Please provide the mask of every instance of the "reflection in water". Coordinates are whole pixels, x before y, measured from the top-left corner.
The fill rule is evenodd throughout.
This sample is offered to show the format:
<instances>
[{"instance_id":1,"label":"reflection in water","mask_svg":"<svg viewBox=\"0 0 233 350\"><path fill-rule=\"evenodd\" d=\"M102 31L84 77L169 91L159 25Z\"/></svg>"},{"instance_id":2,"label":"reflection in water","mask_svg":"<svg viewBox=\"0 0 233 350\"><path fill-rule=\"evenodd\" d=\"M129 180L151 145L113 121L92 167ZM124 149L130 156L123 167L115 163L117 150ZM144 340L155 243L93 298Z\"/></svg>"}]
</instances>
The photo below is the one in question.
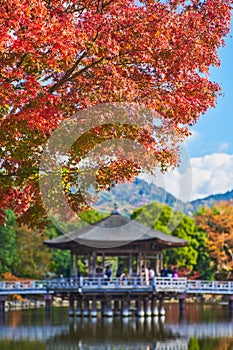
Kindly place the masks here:
<instances>
[{"instance_id":1,"label":"reflection in water","mask_svg":"<svg viewBox=\"0 0 233 350\"><path fill-rule=\"evenodd\" d=\"M5 317L0 320L0 350L12 350L16 349L25 350L95 350L143 350L208 350L212 349L219 350L223 349L223 342L227 343L225 349L233 349L233 322L229 317L228 310L221 307L205 307L198 305L187 305L185 313L181 319L177 310L177 305L167 305L167 310L166 317L160 318L156 317L138 318L133 317L125 318L69 318L67 309L63 308L56 308L51 311L50 318L45 318L44 310L30 310L14 311L6 313Z\"/></svg>"}]
</instances>

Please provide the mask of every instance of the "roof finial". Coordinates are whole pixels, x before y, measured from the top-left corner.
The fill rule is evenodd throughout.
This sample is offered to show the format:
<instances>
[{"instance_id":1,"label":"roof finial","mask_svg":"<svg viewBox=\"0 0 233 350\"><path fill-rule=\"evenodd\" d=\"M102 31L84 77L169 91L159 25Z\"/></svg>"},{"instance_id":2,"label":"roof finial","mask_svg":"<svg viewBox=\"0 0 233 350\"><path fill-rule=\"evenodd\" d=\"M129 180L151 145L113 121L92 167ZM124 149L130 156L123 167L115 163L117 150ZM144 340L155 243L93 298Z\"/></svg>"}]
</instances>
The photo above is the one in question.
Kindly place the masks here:
<instances>
[{"instance_id":1,"label":"roof finial","mask_svg":"<svg viewBox=\"0 0 233 350\"><path fill-rule=\"evenodd\" d=\"M117 203L114 203L114 208L111 214L114 215L119 215Z\"/></svg>"}]
</instances>

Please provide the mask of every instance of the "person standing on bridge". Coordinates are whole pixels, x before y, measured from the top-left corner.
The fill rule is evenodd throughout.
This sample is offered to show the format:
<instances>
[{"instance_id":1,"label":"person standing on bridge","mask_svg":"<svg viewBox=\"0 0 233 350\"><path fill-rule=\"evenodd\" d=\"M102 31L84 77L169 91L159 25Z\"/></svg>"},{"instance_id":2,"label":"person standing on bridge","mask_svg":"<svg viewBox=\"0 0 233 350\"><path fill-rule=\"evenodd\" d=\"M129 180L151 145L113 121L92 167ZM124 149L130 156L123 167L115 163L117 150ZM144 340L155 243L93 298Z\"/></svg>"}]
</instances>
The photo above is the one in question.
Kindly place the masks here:
<instances>
[{"instance_id":1,"label":"person standing on bridge","mask_svg":"<svg viewBox=\"0 0 233 350\"><path fill-rule=\"evenodd\" d=\"M112 270L110 265L107 265L106 268L104 278L109 282L113 281L112 280Z\"/></svg>"},{"instance_id":2,"label":"person standing on bridge","mask_svg":"<svg viewBox=\"0 0 233 350\"><path fill-rule=\"evenodd\" d=\"M153 279L155 276L155 272L149 265L148 267L148 271L149 283L152 284L153 284Z\"/></svg>"},{"instance_id":3,"label":"person standing on bridge","mask_svg":"<svg viewBox=\"0 0 233 350\"><path fill-rule=\"evenodd\" d=\"M143 265L142 266L142 275L146 285L149 285L150 284L149 277L149 270L147 266Z\"/></svg>"},{"instance_id":4,"label":"person standing on bridge","mask_svg":"<svg viewBox=\"0 0 233 350\"><path fill-rule=\"evenodd\" d=\"M125 275L124 271L123 264L120 264L118 267L116 274L116 277L119 278L120 282L121 281L124 279Z\"/></svg>"},{"instance_id":5,"label":"person standing on bridge","mask_svg":"<svg viewBox=\"0 0 233 350\"><path fill-rule=\"evenodd\" d=\"M174 269L173 274L173 278L178 278L179 277L178 272L176 269Z\"/></svg>"}]
</instances>

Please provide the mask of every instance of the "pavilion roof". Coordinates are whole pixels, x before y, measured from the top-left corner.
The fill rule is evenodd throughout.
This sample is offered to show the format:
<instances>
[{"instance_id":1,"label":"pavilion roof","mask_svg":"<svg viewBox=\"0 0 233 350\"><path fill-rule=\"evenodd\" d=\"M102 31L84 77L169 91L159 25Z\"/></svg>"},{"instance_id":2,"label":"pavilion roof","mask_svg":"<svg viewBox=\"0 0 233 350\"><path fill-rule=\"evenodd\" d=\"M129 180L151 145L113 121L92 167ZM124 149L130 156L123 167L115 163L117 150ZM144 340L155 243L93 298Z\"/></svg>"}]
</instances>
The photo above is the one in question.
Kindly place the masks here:
<instances>
[{"instance_id":1,"label":"pavilion roof","mask_svg":"<svg viewBox=\"0 0 233 350\"><path fill-rule=\"evenodd\" d=\"M164 248L180 247L188 244L188 241L160 232L142 224L135 220L131 220L117 213L114 213L109 216L91 225L88 224L82 228L46 241L44 243L51 248L70 249L75 246L80 245L105 248L129 244L136 241L138 243L148 241L153 241Z\"/></svg>"}]
</instances>

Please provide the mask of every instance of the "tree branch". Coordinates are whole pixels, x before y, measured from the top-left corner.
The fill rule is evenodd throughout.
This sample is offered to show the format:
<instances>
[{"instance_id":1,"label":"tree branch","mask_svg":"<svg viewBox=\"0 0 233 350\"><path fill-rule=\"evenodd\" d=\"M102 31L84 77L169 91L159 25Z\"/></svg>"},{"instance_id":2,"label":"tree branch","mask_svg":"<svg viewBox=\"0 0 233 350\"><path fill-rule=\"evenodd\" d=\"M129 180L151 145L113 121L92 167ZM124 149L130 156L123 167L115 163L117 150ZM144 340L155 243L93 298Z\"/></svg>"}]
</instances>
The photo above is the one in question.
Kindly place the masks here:
<instances>
[{"instance_id":1,"label":"tree branch","mask_svg":"<svg viewBox=\"0 0 233 350\"><path fill-rule=\"evenodd\" d=\"M92 41L91 45L84 51L83 52L76 62L75 62L71 68L67 70L63 77L49 89L49 92L52 93L55 91L66 82L73 79L71 76L71 75L75 70L80 63L81 61L87 54L90 50L97 39L98 37L99 32L99 28L98 28L95 36ZM77 71L77 76L79 75ZM88 68L90 68L89 66Z\"/></svg>"},{"instance_id":2,"label":"tree branch","mask_svg":"<svg viewBox=\"0 0 233 350\"><path fill-rule=\"evenodd\" d=\"M16 66L17 68L21 68L20 67L22 64L27 55L27 53L25 53L20 60Z\"/></svg>"},{"instance_id":3,"label":"tree branch","mask_svg":"<svg viewBox=\"0 0 233 350\"><path fill-rule=\"evenodd\" d=\"M79 58L73 65L72 67L68 69L62 78L49 89L50 93L54 92L56 90L68 80L70 76L74 71L77 67L78 65L85 56L87 54L87 50L85 50Z\"/></svg>"},{"instance_id":4,"label":"tree branch","mask_svg":"<svg viewBox=\"0 0 233 350\"><path fill-rule=\"evenodd\" d=\"M102 8L104 8L109 5L114 1L112 0L111 0L107 2L102 4Z\"/></svg>"},{"instance_id":5,"label":"tree branch","mask_svg":"<svg viewBox=\"0 0 233 350\"><path fill-rule=\"evenodd\" d=\"M69 80L71 80L75 79L75 78L83 73L90 68L91 68L104 60L104 57L101 57L101 58L93 62L80 70L72 75Z\"/></svg>"},{"instance_id":6,"label":"tree branch","mask_svg":"<svg viewBox=\"0 0 233 350\"><path fill-rule=\"evenodd\" d=\"M58 82L49 89L49 92L52 93L57 90L65 83L69 81L71 81L76 78L76 77L80 75L90 68L94 67L96 65L101 62L104 58L105 57L101 57L101 58L96 61L95 61L91 63L85 67L81 69L72 75L65 74L65 76Z\"/></svg>"}]
</instances>

